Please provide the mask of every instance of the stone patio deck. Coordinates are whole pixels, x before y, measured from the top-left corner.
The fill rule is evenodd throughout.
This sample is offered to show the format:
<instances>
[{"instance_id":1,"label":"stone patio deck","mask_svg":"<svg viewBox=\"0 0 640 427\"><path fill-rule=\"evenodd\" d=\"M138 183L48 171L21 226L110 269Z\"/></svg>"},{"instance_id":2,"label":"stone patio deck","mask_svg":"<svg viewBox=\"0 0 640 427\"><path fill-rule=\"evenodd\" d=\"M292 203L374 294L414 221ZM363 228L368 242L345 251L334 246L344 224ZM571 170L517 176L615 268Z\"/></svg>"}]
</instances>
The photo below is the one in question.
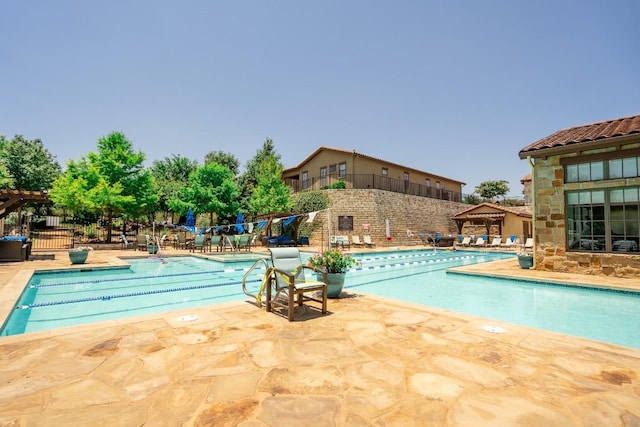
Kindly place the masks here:
<instances>
[{"instance_id":1,"label":"stone patio deck","mask_svg":"<svg viewBox=\"0 0 640 427\"><path fill-rule=\"evenodd\" d=\"M329 301L329 315L303 309L295 323L245 302L178 311L19 336L0 337L0 426L11 426L297 426L636 426L640 426L640 350L617 346L441 310L346 291L346 297ZM57 253L54 259L0 264L0 280L5 284L0 295L0 312L17 299L15 293L34 270L70 266L65 253ZM588 277L551 274L519 269L516 259L465 267L467 273L540 277L584 283ZM134 251L95 251L90 254L90 265L119 264L118 255L133 255ZM639 286L630 280L597 278L597 282L628 288ZM497 334L483 330L484 325L502 326L508 332ZM197 315L196 321L179 321L182 315Z\"/></svg>"}]
</instances>

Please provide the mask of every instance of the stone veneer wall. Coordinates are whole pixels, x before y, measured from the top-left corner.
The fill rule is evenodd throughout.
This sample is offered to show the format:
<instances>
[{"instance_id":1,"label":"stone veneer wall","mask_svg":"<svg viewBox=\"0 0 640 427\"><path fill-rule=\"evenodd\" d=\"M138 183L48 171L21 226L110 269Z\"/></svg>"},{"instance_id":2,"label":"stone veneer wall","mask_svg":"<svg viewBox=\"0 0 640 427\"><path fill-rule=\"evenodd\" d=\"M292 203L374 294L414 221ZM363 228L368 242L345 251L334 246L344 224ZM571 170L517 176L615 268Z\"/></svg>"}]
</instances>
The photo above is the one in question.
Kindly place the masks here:
<instances>
[{"instance_id":1,"label":"stone veneer wall","mask_svg":"<svg viewBox=\"0 0 640 427\"><path fill-rule=\"evenodd\" d=\"M326 191L329 198L333 235L359 235L362 241L363 234L368 234L363 231L362 224L370 224L370 229L368 233L377 246L387 245L392 246L413 243L421 243L417 233L441 233L445 235L458 235L457 227L451 219L455 214L470 207L470 205L457 202L446 201L373 189L331 189ZM326 237L327 218L326 211L320 213L315 220L323 225L317 227L310 236L313 244L320 244ZM338 216L353 216L353 231L339 231L338 226ZM385 223L387 217L390 221L392 241L387 242ZM414 239L407 239L407 230L413 231L416 235Z\"/></svg>"},{"instance_id":2,"label":"stone veneer wall","mask_svg":"<svg viewBox=\"0 0 640 427\"><path fill-rule=\"evenodd\" d=\"M620 277L640 277L640 255L621 254L613 253L567 252L566 232L564 168L560 163L560 156L551 156L545 159L537 158L535 164L533 187L535 193L533 211L534 222L535 262L534 269L541 270L596 275L608 275ZM604 182L588 182L571 184L571 190L603 188L608 188L616 184L611 180ZM640 185L640 179L620 179L620 186L629 185ZM607 150L594 150L594 154Z\"/></svg>"}]
</instances>

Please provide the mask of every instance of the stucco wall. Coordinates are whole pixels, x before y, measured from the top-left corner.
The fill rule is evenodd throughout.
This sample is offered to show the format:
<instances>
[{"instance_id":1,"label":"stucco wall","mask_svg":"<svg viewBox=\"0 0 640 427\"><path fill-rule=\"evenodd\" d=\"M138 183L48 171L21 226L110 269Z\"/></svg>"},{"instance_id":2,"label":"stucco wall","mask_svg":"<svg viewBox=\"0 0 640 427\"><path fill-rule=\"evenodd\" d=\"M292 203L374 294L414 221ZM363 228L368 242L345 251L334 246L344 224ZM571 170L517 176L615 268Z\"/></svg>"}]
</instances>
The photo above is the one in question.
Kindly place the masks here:
<instances>
[{"instance_id":1,"label":"stucco wall","mask_svg":"<svg viewBox=\"0 0 640 427\"><path fill-rule=\"evenodd\" d=\"M457 229L455 224L451 219L455 214L470 207L466 204L408 195L380 190L367 190L339 189L326 191L330 201L330 209L333 234L351 235L356 234L362 238L364 232L361 224L370 224L369 234L377 245L397 245L407 243L407 229L417 233L437 233L457 235ZM310 237L314 244L319 244L324 237L326 241L327 214L324 212L319 214L316 220L321 225L317 227ZM353 231L338 231L338 216L353 216ZM386 238L385 219L389 218L392 238L388 243ZM416 236L411 243L419 243L420 239Z\"/></svg>"},{"instance_id":2,"label":"stucco wall","mask_svg":"<svg viewBox=\"0 0 640 427\"><path fill-rule=\"evenodd\" d=\"M611 275L621 277L640 277L640 255L586 252L567 252L565 207L565 189L575 190L601 188L608 188L612 186L639 185L640 179L624 179L617 183L613 179L602 182L564 183L564 169L560 162L560 156L551 156L546 158L537 158L535 162L533 188L535 192L533 209L534 217L535 269L540 270L588 274ZM607 151L611 149L592 150L589 154Z\"/></svg>"}]
</instances>

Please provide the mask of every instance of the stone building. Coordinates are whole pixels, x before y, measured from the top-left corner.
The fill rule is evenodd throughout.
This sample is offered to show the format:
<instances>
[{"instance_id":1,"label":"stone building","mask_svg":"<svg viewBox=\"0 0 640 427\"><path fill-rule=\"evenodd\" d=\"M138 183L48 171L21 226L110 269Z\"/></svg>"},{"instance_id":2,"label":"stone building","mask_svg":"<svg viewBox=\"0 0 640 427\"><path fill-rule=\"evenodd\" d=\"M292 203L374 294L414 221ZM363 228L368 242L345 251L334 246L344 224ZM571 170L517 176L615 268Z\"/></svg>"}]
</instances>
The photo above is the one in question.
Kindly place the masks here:
<instances>
[{"instance_id":1,"label":"stone building","mask_svg":"<svg viewBox=\"0 0 640 427\"><path fill-rule=\"evenodd\" d=\"M640 277L640 115L628 117L573 127L560 130L525 147L519 153L520 158L529 160L532 172L532 203L535 268L541 270L610 275L625 277Z\"/></svg>"}]
</instances>

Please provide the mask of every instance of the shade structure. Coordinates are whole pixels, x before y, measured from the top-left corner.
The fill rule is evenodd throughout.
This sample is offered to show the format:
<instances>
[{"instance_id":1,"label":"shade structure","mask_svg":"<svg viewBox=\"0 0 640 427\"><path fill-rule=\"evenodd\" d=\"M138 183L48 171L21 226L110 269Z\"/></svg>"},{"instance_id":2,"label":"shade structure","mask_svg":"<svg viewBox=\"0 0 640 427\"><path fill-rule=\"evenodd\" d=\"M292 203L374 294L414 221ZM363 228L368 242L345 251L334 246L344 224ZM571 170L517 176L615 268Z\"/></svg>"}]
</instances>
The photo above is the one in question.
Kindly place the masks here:
<instances>
[{"instance_id":1,"label":"shade structure","mask_svg":"<svg viewBox=\"0 0 640 427\"><path fill-rule=\"evenodd\" d=\"M190 208L187 213L185 225L186 228L193 232L195 232L195 217L193 212Z\"/></svg>"},{"instance_id":2,"label":"shade structure","mask_svg":"<svg viewBox=\"0 0 640 427\"><path fill-rule=\"evenodd\" d=\"M244 218L242 212L239 212L237 216L236 221L235 228L238 233L244 233Z\"/></svg>"}]
</instances>

